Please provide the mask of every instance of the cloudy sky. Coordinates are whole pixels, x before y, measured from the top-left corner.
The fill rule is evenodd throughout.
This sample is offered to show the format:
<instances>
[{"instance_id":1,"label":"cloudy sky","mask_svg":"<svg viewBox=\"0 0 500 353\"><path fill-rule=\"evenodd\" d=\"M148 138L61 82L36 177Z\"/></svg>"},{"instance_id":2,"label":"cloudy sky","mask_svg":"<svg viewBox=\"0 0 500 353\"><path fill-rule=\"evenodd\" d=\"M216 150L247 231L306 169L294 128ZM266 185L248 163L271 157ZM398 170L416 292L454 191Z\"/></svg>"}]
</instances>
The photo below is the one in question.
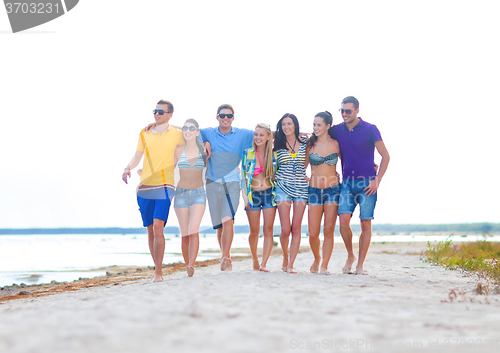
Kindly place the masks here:
<instances>
[{"instance_id":1,"label":"cloudy sky","mask_svg":"<svg viewBox=\"0 0 500 353\"><path fill-rule=\"evenodd\" d=\"M51 227L141 227L141 222L135 198L136 174L128 186L121 179L121 172L135 152L139 130L153 120L151 112L159 98L171 100L175 107L172 123L182 125L186 118L196 118L202 127L216 126L216 108L225 102L234 105L236 112L234 126L251 129L260 121L275 124L285 112L297 114L303 131L311 132L314 114L329 109L340 124L340 100L351 94L360 100L360 117L378 126L392 159L381 185L375 216L375 223L450 223L498 221L498 159L500 56L498 42L500 5L495 1L141 1L108 0L104 1L81 1L71 12L47 24L12 35L6 12L0 9L0 121L2 161L0 169L0 228ZM235 223L246 224L246 216L240 207ZM208 209L203 224L210 225ZM177 225L175 216L167 224Z\"/></svg>"}]
</instances>

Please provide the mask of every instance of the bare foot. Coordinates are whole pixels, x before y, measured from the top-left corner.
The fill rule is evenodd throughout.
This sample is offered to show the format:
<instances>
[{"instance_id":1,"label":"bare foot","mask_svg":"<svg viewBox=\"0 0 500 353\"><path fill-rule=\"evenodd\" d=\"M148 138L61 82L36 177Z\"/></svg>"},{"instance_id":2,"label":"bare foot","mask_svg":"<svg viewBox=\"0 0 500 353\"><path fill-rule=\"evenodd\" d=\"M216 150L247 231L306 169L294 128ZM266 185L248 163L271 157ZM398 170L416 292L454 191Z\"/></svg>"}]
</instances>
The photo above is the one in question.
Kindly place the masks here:
<instances>
[{"instance_id":1,"label":"bare foot","mask_svg":"<svg viewBox=\"0 0 500 353\"><path fill-rule=\"evenodd\" d=\"M187 266L186 270L187 268L187 271L188 277L192 277L194 275L194 271L195 271L193 266Z\"/></svg>"},{"instance_id":2,"label":"bare foot","mask_svg":"<svg viewBox=\"0 0 500 353\"><path fill-rule=\"evenodd\" d=\"M227 258L226 257L222 257L221 260L221 271L225 271L227 268L227 260L226 262Z\"/></svg>"},{"instance_id":3,"label":"bare foot","mask_svg":"<svg viewBox=\"0 0 500 353\"><path fill-rule=\"evenodd\" d=\"M221 271L232 271L232 263L231 259L227 257L223 257L221 261Z\"/></svg>"},{"instance_id":4,"label":"bare foot","mask_svg":"<svg viewBox=\"0 0 500 353\"><path fill-rule=\"evenodd\" d=\"M258 259L257 260L253 260L253 270L259 271L260 269L260 267Z\"/></svg>"},{"instance_id":5,"label":"bare foot","mask_svg":"<svg viewBox=\"0 0 500 353\"><path fill-rule=\"evenodd\" d=\"M318 273L320 261L319 259L315 259L313 262L313 263L310 268L310 272L313 273Z\"/></svg>"},{"instance_id":6,"label":"bare foot","mask_svg":"<svg viewBox=\"0 0 500 353\"><path fill-rule=\"evenodd\" d=\"M286 272L292 274L297 274L297 272L291 267L290 267L286 269Z\"/></svg>"},{"instance_id":7,"label":"bare foot","mask_svg":"<svg viewBox=\"0 0 500 353\"><path fill-rule=\"evenodd\" d=\"M330 275L330 273L327 268L321 267L319 273L320 274L326 275Z\"/></svg>"},{"instance_id":8,"label":"bare foot","mask_svg":"<svg viewBox=\"0 0 500 353\"><path fill-rule=\"evenodd\" d=\"M269 270L267 270L267 268L263 266L262 266L258 269L261 271L265 272L269 272Z\"/></svg>"},{"instance_id":9,"label":"bare foot","mask_svg":"<svg viewBox=\"0 0 500 353\"><path fill-rule=\"evenodd\" d=\"M355 274L358 275L368 275L368 271L367 273L365 270L364 271L362 267L356 267L356 271Z\"/></svg>"},{"instance_id":10,"label":"bare foot","mask_svg":"<svg viewBox=\"0 0 500 353\"><path fill-rule=\"evenodd\" d=\"M153 279L152 280L153 283L161 282L163 281L163 277L164 276L160 275L155 274Z\"/></svg>"},{"instance_id":11,"label":"bare foot","mask_svg":"<svg viewBox=\"0 0 500 353\"><path fill-rule=\"evenodd\" d=\"M282 269L284 272L287 272L288 264L288 256L283 256L283 260Z\"/></svg>"},{"instance_id":12,"label":"bare foot","mask_svg":"<svg viewBox=\"0 0 500 353\"><path fill-rule=\"evenodd\" d=\"M346 261L345 265L342 270L344 274L351 274L352 272L351 270L352 266L356 259L354 256L350 257L348 256L347 260Z\"/></svg>"}]
</instances>

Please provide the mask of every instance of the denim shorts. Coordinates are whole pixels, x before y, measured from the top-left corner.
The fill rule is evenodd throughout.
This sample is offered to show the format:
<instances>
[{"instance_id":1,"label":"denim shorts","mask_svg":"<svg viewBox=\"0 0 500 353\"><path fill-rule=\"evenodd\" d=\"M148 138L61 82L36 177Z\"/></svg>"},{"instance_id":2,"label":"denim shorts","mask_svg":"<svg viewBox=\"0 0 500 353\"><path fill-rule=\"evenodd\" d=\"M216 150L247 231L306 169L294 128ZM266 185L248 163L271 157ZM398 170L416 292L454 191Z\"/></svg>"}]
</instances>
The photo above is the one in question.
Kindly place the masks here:
<instances>
[{"instance_id":1,"label":"denim shorts","mask_svg":"<svg viewBox=\"0 0 500 353\"><path fill-rule=\"evenodd\" d=\"M204 187L202 187L195 189L185 189L177 187L174 200L174 208L188 208L196 204L206 205L206 193Z\"/></svg>"},{"instance_id":2,"label":"denim shorts","mask_svg":"<svg viewBox=\"0 0 500 353\"><path fill-rule=\"evenodd\" d=\"M245 210L248 211L252 210L253 211L257 211L263 209L271 208L275 208L277 207L272 204L273 199L272 188L267 188L269 189L259 191L253 190L252 191L252 204L251 208L245 207Z\"/></svg>"},{"instance_id":3,"label":"denim shorts","mask_svg":"<svg viewBox=\"0 0 500 353\"><path fill-rule=\"evenodd\" d=\"M342 181L339 203L339 214L350 214L352 215L357 204L360 204L360 220L370 220L374 219L374 211L377 199L377 193L366 197L364 189L368 186L371 179L347 179Z\"/></svg>"},{"instance_id":4,"label":"denim shorts","mask_svg":"<svg viewBox=\"0 0 500 353\"><path fill-rule=\"evenodd\" d=\"M321 206L327 203L332 203L339 204L339 199L341 187L341 184L338 184L327 188L317 188L309 186L309 206L313 206L316 205Z\"/></svg>"},{"instance_id":5,"label":"denim shorts","mask_svg":"<svg viewBox=\"0 0 500 353\"><path fill-rule=\"evenodd\" d=\"M289 201L291 202L296 201L302 201L306 202L309 200L305 197L293 197L289 195L282 189L278 186L275 187L276 198L276 202L280 202ZM307 189L306 192L307 194Z\"/></svg>"},{"instance_id":6,"label":"denim shorts","mask_svg":"<svg viewBox=\"0 0 500 353\"><path fill-rule=\"evenodd\" d=\"M137 200L144 227L148 227L152 224L154 219L160 219L166 223L169 215L169 210L174 193L173 189L167 188L158 188L158 189L143 191L139 190L137 194Z\"/></svg>"}]
</instances>

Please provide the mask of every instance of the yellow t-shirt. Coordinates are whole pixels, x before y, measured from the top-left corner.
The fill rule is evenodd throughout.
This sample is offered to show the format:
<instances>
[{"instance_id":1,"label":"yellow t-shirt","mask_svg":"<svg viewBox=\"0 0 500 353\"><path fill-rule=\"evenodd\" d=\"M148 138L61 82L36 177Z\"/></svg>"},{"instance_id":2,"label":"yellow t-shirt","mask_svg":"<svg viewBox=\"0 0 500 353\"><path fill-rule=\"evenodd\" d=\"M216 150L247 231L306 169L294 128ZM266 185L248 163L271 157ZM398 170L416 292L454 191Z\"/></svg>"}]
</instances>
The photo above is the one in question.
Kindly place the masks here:
<instances>
[{"instance_id":1,"label":"yellow t-shirt","mask_svg":"<svg viewBox=\"0 0 500 353\"><path fill-rule=\"evenodd\" d=\"M181 131L170 126L167 130L160 134L152 129L148 132L142 130L138 140L137 151L144 152L144 157L143 170L141 176L140 185L156 186L165 185L174 185L174 156L175 150L178 145L184 145L185 142Z\"/></svg>"}]
</instances>

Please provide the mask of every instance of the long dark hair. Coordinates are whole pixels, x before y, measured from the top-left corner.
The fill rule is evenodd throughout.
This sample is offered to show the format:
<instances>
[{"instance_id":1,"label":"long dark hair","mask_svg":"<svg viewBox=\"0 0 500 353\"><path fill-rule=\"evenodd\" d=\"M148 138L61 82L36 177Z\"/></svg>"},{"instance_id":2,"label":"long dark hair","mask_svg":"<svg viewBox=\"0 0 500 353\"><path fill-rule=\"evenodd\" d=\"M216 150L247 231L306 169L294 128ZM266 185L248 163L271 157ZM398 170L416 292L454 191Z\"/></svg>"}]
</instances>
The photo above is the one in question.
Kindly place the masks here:
<instances>
[{"instance_id":1,"label":"long dark hair","mask_svg":"<svg viewBox=\"0 0 500 353\"><path fill-rule=\"evenodd\" d=\"M324 112L316 113L315 117L319 117L323 119L325 125L330 125L330 127L332 126L333 118L331 113L327 111ZM307 148L312 148L317 140L317 136L313 133L308 140L307 144Z\"/></svg>"},{"instance_id":2,"label":"long dark hair","mask_svg":"<svg viewBox=\"0 0 500 353\"><path fill-rule=\"evenodd\" d=\"M201 143L199 139L197 137L196 141L199 151L202 155L202 157L204 161L205 167L207 166L207 155L204 151L204 147ZM198 130L199 132L199 126L198 122L194 119L190 119L192 118L188 119L187 119L184 124L188 123L192 123Z\"/></svg>"},{"instance_id":3,"label":"long dark hair","mask_svg":"<svg viewBox=\"0 0 500 353\"><path fill-rule=\"evenodd\" d=\"M289 118L293 121L295 128L295 135L298 141L300 142L299 135L299 123L297 117L293 114L287 113L283 115L283 117L277 122L275 137L274 146L273 150L276 151L280 149L284 149L287 148L286 145L286 136L283 131L282 127L282 123L283 119L288 118Z\"/></svg>"}]
</instances>

